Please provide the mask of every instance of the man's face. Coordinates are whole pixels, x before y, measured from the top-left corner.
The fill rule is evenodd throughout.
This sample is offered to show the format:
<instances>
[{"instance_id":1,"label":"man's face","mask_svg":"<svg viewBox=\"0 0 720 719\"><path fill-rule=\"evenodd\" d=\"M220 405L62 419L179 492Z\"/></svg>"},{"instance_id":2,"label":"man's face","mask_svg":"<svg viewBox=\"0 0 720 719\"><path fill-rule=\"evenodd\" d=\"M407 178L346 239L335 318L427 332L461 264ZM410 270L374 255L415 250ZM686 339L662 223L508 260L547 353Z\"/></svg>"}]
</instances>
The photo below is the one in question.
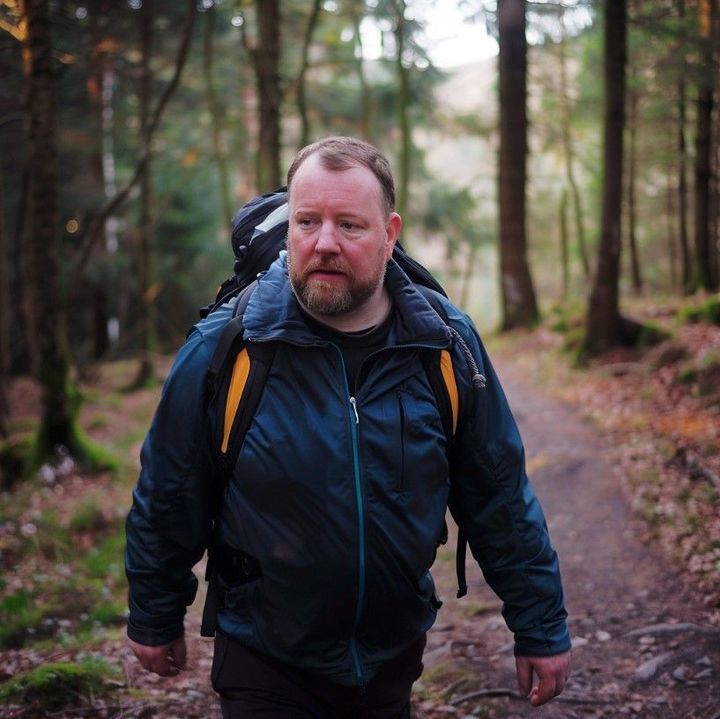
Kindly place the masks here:
<instances>
[{"instance_id":1,"label":"man's face","mask_svg":"<svg viewBox=\"0 0 720 719\"><path fill-rule=\"evenodd\" d=\"M361 307L381 292L386 263L390 257L401 225L400 217L395 212L386 217L379 181L369 169L360 166L338 171L324 169L316 155L311 155L299 167L292 181L289 203L288 261L290 280L295 293L306 308L319 315L336 316L351 312Z\"/></svg>"}]
</instances>

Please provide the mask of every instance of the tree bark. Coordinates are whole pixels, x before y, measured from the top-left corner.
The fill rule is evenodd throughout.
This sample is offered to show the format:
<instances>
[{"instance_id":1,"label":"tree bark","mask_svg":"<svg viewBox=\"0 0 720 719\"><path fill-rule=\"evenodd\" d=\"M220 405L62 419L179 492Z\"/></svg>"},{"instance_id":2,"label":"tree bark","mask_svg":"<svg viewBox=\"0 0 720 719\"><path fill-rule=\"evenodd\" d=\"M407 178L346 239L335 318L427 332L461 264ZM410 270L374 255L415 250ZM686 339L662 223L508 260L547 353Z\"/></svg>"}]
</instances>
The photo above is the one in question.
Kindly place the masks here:
<instances>
[{"instance_id":1,"label":"tree bark","mask_svg":"<svg viewBox=\"0 0 720 719\"><path fill-rule=\"evenodd\" d=\"M50 31L50 13L48 0L25 0L24 7L27 22L29 66L27 108L29 124L29 219L25 241L31 250L33 283L31 291L35 311L33 331L38 340L41 353L39 378L42 389L42 409L36 444L36 463L51 457L58 445L64 446L75 456L82 456L75 423L76 395L70 384L65 319L61 297L57 197L57 155L55 131L55 100L56 78L53 65L53 50Z\"/></svg>"},{"instance_id":2,"label":"tree bark","mask_svg":"<svg viewBox=\"0 0 720 719\"><path fill-rule=\"evenodd\" d=\"M623 134L625 118L626 68L627 54L627 0L614 0L605 4L604 14L605 26L604 76L605 98L604 123L604 141L601 234L598 252L597 270L590 297L586 325L585 349L589 355L597 355L620 342L622 334L622 321L619 308L620 234L621 226L623 159Z\"/></svg>"},{"instance_id":3,"label":"tree bark","mask_svg":"<svg viewBox=\"0 0 720 719\"><path fill-rule=\"evenodd\" d=\"M255 0L256 14L259 32L259 41L252 53L259 99L258 110L258 130L259 134L257 168L257 183L259 192L266 192L281 186L280 154L281 138L281 123L280 112L282 95L279 69L281 45L280 40L280 0Z\"/></svg>"},{"instance_id":4,"label":"tree bark","mask_svg":"<svg viewBox=\"0 0 720 719\"><path fill-rule=\"evenodd\" d=\"M628 131L629 137L627 177L627 213L628 245L630 252L632 287L636 294L642 294L643 284L637 242L636 217L637 133L639 99L637 89L631 88L628 92Z\"/></svg>"},{"instance_id":5,"label":"tree bark","mask_svg":"<svg viewBox=\"0 0 720 719\"><path fill-rule=\"evenodd\" d=\"M213 47L216 13L214 4L205 13L205 30L203 46L203 63L206 99L211 119L211 134L213 158L217 168L222 214L222 225L229 228L234 212L231 196L230 175L225 151L222 144L223 120L214 85L213 58L214 52Z\"/></svg>"},{"instance_id":6,"label":"tree bark","mask_svg":"<svg viewBox=\"0 0 720 719\"><path fill-rule=\"evenodd\" d=\"M156 348L156 313L153 288L155 260L152 237L154 230L152 215L152 160L150 110L150 105L153 88L153 73L150 63L153 47L154 2L144 2L140 11L141 65L140 81L138 90L140 130L140 144L146 159L140 180L140 213L138 231L138 250L136 256L136 271L138 279L140 300L143 311L141 322L141 345L142 355L135 386L143 386L153 382L155 369L154 356Z\"/></svg>"},{"instance_id":7,"label":"tree bark","mask_svg":"<svg viewBox=\"0 0 720 719\"><path fill-rule=\"evenodd\" d=\"M527 114L527 46L525 34L526 18L526 0L498 0L499 55L499 81L500 145L498 166L500 257L502 312L501 328L505 330L532 326L540 319L527 256L526 219Z\"/></svg>"},{"instance_id":8,"label":"tree bark","mask_svg":"<svg viewBox=\"0 0 720 719\"><path fill-rule=\"evenodd\" d=\"M694 290L692 263L687 221L688 211L687 152L686 129L687 117L686 104L687 100L685 47L683 38L680 44L679 53L679 60L680 64L677 88L677 110L678 114L677 137L677 167L678 185L677 189L678 201L678 231L680 254L681 287L684 294L691 294ZM683 24L686 16L686 9L685 0L678 0L678 16Z\"/></svg>"},{"instance_id":9,"label":"tree bark","mask_svg":"<svg viewBox=\"0 0 720 719\"><path fill-rule=\"evenodd\" d=\"M569 249L567 216L568 194L567 190L563 188L559 209L559 217L561 253L562 287L561 299L566 300L569 293L570 278L569 263Z\"/></svg>"},{"instance_id":10,"label":"tree bark","mask_svg":"<svg viewBox=\"0 0 720 719\"><path fill-rule=\"evenodd\" d=\"M360 87L360 103L361 107L360 130L361 137L367 141L372 142L372 110L369 84L365 72L363 43L360 28L363 13L353 14L353 25L355 37L355 41L357 45L356 60L356 66L358 79Z\"/></svg>"},{"instance_id":11,"label":"tree bark","mask_svg":"<svg viewBox=\"0 0 720 719\"><path fill-rule=\"evenodd\" d=\"M558 44L560 55L560 99L562 138L567 182L572 197L574 222L580 260L584 278L588 279L590 275L590 267L588 255L582 201L574 169L574 154L572 138L569 87L567 72L566 41L564 19L564 10L560 9L560 18L562 37Z\"/></svg>"},{"instance_id":12,"label":"tree bark","mask_svg":"<svg viewBox=\"0 0 720 719\"><path fill-rule=\"evenodd\" d=\"M6 387L9 377L11 362L10 344L11 340L10 287L9 245L5 222L4 186L2 173L0 171L0 440L8 437L8 418L9 414L6 391Z\"/></svg>"},{"instance_id":13,"label":"tree bark","mask_svg":"<svg viewBox=\"0 0 720 719\"><path fill-rule=\"evenodd\" d=\"M717 264L717 249L711 241L711 215L712 182L711 173L713 146L712 125L714 98L714 57L712 41L712 28L717 5L717 0L700 0L698 9L700 22L700 75L697 98L695 149L695 247L697 280L700 286L711 293L718 289Z\"/></svg>"},{"instance_id":14,"label":"tree bark","mask_svg":"<svg viewBox=\"0 0 720 719\"><path fill-rule=\"evenodd\" d=\"M314 0L304 37L302 50L301 67L297 79L297 105L301 123L300 149L310 143L310 124L308 114L306 92L306 78L309 67L309 53L313 35L317 24L322 4L322 0Z\"/></svg>"},{"instance_id":15,"label":"tree bark","mask_svg":"<svg viewBox=\"0 0 720 719\"><path fill-rule=\"evenodd\" d=\"M403 61L406 37L406 20L405 16L406 6L405 0L397 0L393 4L396 15L394 32L397 50L396 63L398 87L397 100L398 126L400 130L400 143L399 166L397 194L397 211L405 220L406 229L408 225L407 209L409 192L410 167L412 150L412 143L409 113L410 96L409 85L409 72Z\"/></svg>"}]
</instances>

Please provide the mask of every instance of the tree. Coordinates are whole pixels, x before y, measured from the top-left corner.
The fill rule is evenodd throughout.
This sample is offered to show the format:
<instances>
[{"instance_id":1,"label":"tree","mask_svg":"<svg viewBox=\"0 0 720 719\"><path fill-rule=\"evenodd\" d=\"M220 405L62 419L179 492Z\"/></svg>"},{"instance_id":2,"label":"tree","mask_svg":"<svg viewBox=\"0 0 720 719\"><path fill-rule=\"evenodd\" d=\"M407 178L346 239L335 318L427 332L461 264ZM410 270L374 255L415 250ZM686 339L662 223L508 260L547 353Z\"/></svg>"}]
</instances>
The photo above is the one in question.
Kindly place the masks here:
<instances>
[{"instance_id":1,"label":"tree","mask_svg":"<svg viewBox=\"0 0 720 719\"><path fill-rule=\"evenodd\" d=\"M677 160L678 234L680 247L681 275L681 286L684 294L690 294L693 290L693 280L691 268L691 259L687 221L688 193L687 171L686 110L687 99L686 80L685 37L679 42L679 70L677 84ZM677 0L677 10L679 19L684 28L686 13L685 0Z\"/></svg>"},{"instance_id":2,"label":"tree","mask_svg":"<svg viewBox=\"0 0 720 719\"><path fill-rule=\"evenodd\" d=\"M306 78L310 60L310 49L314 32L319 18L321 7L321 0L314 0L306 28L303 40L300 72L298 74L296 82L297 88L297 105L301 123L300 143L299 144L301 148L310 143L310 127L307 108L306 87Z\"/></svg>"},{"instance_id":3,"label":"tree","mask_svg":"<svg viewBox=\"0 0 720 719\"><path fill-rule=\"evenodd\" d=\"M498 162L500 257L502 316L501 325L503 330L532 326L538 321L539 314L527 256L526 218L527 130L527 44L525 35L526 19L526 0L498 0L498 8L500 145Z\"/></svg>"},{"instance_id":4,"label":"tree","mask_svg":"<svg viewBox=\"0 0 720 719\"><path fill-rule=\"evenodd\" d=\"M596 355L621 342L623 331L623 323L619 308L619 280L620 266L623 160L623 135L625 120L626 69L627 55L627 0L614 0L605 4L604 15L605 31L604 72L605 102L603 139L604 143L601 232L596 273L591 291L586 322L585 350L590 355Z\"/></svg>"},{"instance_id":5,"label":"tree","mask_svg":"<svg viewBox=\"0 0 720 719\"><path fill-rule=\"evenodd\" d=\"M565 165L566 178L572 201L574 221L580 259L584 277L589 278L590 270L587 248L584 217L580 191L575 174L575 156L571 128L571 118L566 46L567 38L564 9L561 5L558 11L561 35L558 45L559 53L559 70L560 90L559 95L561 119L562 142ZM565 261L569 264L569 255L566 242L565 249ZM565 213L563 209L562 222L566 224ZM566 206L567 198L563 196L562 205ZM566 287L569 283L568 276L565 281ZM567 239L567 231L563 236Z\"/></svg>"},{"instance_id":6,"label":"tree","mask_svg":"<svg viewBox=\"0 0 720 719\"><path fill-rule=\"evenodd\" d=\"M700 40L700 72L697 99L695 149L695 251L698 281L701 287L708 291L718 291L718 252L712 241L712 191L713 121L715 52L713 38L717 12L717 0L699 0Z\"/></svg>"},{"instance_id":7,"label":"tree","mask_svg":"<svg viewBox=\"0 0 720 719\"><path fill-rule=\"evenodd\" d=\"M33 285L31 291L35 325L33 330L41 349L39 378L42 389L42 411L36 442L35 461L39 463L52 456L57 446L64 446L76 458L85 459L86 453L75 422L78 406L77 393L70 383L65 318L61 294L56 176L57 160L55 117L55 98L56 82L50 26L49 0L25 0L23 10L27 28L27 111L29 127L29 154L28 165L29 181L27 233L25 240L31 252Z\"/></svg>"},{"instance_id":8,"label":"tree","mask_svg":"<svg viewBox=\"0 0 720 719\"><path fill-rule=\"evenodd\" d=\"M256 78L258 101L258 149L256 179L259 191L265 192L278 187L281 183L280 157L281 137L281 118L280 114L282 95L279 70L281 46L280 39L280 0L255 0L255 6L258 29L258 43L251 51Z\"/></svg>"},{"instance_id":9,"label":"tree","mask_svg":"<svg viewBox=\"0 0 720 719\"><path fill-rule=\"evenodd\" d=\"M141 304L143 309L141 316L142 352L138 374L135 380L135 386L141 387L154 382L154 356L157 344L155 299L153 285L155 278L155 261L152 237L154 232L152 207L153 203L152 161L152 131L150 107L154 77L150 62L153 52L154 2L143 2L139 12L139 26L141 61L138 92L140 144L146 157L140 178L140 202L139 225L137 230L138 244L135 258Z\"/></svg>"},{"instance_id":10,"label":"tree","mask_svg":"<svg viewBox=\"0 0 720 719\"><path fill-rule=\"evenodd\" d=\"M224 226L229 226L233 213L233 209L231 197L230 178L227 161L222 142L223 119L215 88L214 72L213 67L214 49L213 40L214 40L216 9L214 4L205 12L205 29L203 45L203 64L206 99L211 119L211 134L213 158L217 167L222 211L222 221Z\"/></svg>"}]
</instances>

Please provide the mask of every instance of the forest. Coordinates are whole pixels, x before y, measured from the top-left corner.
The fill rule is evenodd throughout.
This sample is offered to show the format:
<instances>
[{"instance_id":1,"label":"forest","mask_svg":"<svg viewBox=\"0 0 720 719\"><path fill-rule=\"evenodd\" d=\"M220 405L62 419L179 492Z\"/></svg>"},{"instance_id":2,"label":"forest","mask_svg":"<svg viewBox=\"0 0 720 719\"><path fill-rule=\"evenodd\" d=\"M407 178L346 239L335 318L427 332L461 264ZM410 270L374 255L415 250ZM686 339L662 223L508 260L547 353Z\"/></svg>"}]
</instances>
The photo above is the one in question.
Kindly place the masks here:
<instances>
[{"instance_id":1,"label":"forest","mask_svg":"<svg viewBox=\"0 0 720 719\"><path fill-rule=\"evenodd\" d=\"M634 518L697 600L707 637L720 625L720 13L718 0L224 0L0 0L0 634L0 716L170 716L157 706L180 701L177 716L201 716L206 689L186 684L172 693L134 679L110 662L124 632L126 585L122 567L123 525L137 471L138 451L174 353L232 268L231 220L246 201L284 185L286 166L299 148L330 133L362 137L376 144L392 161L405 248L427 266L487 338L502 374L517 371L595 424ZM433 693L458 681L439 674L418 700L419 717L456 716ZM715 717L693 698L697 718Z\"/></svg>"}]
</instances>

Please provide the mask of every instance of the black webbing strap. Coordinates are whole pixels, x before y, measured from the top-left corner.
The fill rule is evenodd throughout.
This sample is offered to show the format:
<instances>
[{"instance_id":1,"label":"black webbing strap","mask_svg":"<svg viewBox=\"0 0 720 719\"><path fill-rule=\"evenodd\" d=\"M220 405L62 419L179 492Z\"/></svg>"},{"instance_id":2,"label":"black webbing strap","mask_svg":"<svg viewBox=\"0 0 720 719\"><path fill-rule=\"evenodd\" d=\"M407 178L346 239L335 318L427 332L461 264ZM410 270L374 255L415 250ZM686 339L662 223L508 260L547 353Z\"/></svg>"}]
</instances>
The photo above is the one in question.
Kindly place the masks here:
<instances>
[{"instance_id":1,"label":"black webbing strap","mask_svg":"<svg viewBox=\"0 0 720 719\"><path fill-rule=\"evenodd\" d=\"M437 351L423 351L420 356L439 409L449 452L451 451L454 439L452 406L447 385L441 371L438 353ZM458 527L456 554L456 570L458 585L457 597L461 598L467 594L466 566L467 539L462 528ZM417 288L447 326L448 318L444 308L438 300L437 296L422 285L418 284ZM440 539L440 544L444 544L447 540L447 526L444 522L443 529L443 535Z\"/></svg>"},{"instance_id":2,"label":"black webbing strap","mask_svg":"<svg viewBox=\"0 0 720 719\"><path fill-rule=\"evenodd\" d=\"M227 450L223 455L220 450L222 431L216 431L213 440L213 449L218 460L220 485L217 490L220 494L228 484L241 447L254 415L265 385L266 378L273 360L276 346L274 342L248 343L247 349L251 362L250 372L241 396L237 414L234 420ZM252 283L239 294L233 317L223 329L208 367L208 382L211 391L208 411L216 413L215 426L223 427L219 418L223 416L225 396L229 385L231 370L237 354L242 350L244 329L243 316L256 283ZM232 566L214 537L209 549L205 578L208 584L201 626L201 636L213 637L217 627L217 614L223 604L224 594L218 581L218 573Z\"/></svg>"}]
</instances>

